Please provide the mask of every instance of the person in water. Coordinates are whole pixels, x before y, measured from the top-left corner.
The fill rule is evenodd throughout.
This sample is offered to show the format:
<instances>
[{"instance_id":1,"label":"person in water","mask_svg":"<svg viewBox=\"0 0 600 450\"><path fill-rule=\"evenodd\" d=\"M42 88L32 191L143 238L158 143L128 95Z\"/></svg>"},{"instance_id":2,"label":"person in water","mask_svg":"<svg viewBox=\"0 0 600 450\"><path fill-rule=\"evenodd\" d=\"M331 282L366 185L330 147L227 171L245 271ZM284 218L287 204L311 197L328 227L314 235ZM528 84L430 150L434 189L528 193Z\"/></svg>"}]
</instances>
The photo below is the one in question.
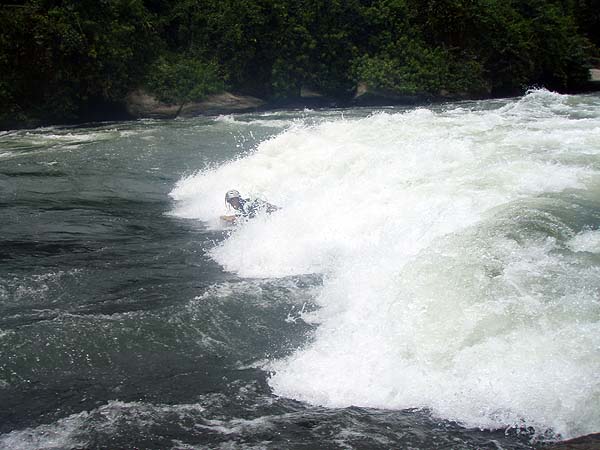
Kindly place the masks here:
<instances>
[{"instance_id":1,"label":"person in water","mask_svg":"<svg viewBox=\"0 0 600 450\"><path fill-rule=\"evenodd\" d=\"M235 215L227 216L221 216L222 219L228 222L232 223L241 218L253 218L260 212L265 212L269 214L279 209L278 207L258 198L251 200L242 198L241 194L236 190L231 190L226 193L225 198L226 204L235 210Z\"/></svg>"}]
</instances>

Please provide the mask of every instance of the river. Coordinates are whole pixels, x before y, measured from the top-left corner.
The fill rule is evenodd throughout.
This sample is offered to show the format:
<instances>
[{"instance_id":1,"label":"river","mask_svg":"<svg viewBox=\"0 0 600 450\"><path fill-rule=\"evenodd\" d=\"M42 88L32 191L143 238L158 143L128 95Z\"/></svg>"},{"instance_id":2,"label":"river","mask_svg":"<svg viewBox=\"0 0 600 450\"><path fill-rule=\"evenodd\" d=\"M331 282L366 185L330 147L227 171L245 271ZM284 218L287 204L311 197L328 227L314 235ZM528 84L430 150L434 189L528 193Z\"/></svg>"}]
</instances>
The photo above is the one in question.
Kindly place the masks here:
<instances>
[{"instance_id":1,"label":"river","mask_svg":"<svg viewBox=\"0 0 600 450\"><path fill-rule=\"evenodd\" d=\"M415 108L401 107L282 111L164 121L147 120L0 132L0 449L148 448L365 449L411 448L520 449L600 431L600 94L565 96L537 89L520 98L451 103ZM282 209L227 229L218 217L228 213L223 196L231 188L267 200Z\"/></svg>"}]
</instances>

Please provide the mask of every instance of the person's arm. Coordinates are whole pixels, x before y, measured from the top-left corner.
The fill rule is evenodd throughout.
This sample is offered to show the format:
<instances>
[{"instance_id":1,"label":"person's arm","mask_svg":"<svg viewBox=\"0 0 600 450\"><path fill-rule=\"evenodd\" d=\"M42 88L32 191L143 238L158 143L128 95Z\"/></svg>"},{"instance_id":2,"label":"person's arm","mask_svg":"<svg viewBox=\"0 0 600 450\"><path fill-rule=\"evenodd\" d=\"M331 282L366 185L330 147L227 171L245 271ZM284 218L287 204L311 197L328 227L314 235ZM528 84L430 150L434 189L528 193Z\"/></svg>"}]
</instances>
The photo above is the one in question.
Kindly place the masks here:
<instances>
[{"instance_id":1,"label":"person's arm","mask_svg":"<svg viewBox=\"0 0 600 450\"><path fill-rule=\"evenodd\" d=\"M228 224L234 224L236 221L238 217L237 215L224 215L220 216L220 218L222 221L227 223Z\"/></svg>"}]
</instances>

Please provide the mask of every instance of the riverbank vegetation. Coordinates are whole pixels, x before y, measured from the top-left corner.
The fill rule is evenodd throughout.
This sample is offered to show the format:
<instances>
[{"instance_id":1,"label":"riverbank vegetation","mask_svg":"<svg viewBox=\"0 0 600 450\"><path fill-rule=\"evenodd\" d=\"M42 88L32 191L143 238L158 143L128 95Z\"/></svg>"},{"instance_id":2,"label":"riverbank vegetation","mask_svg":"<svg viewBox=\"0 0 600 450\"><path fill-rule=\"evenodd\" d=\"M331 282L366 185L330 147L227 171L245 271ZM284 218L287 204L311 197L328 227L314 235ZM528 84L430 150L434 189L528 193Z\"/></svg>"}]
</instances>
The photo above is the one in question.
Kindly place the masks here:
<instances>
[{"instance_id":1,"label":"riverbank vegetation","mask_svg":"<svg viewBox=\"0 0 600 450\"><path fill-rule=\"evenodd\" d=\"M163 101L175 103L200 99L223 88L273 101L283 102L298 99L302 88L310 89L343 103L351 99L358 83L365 83L372 89L398 96L463 97L511 95L534 85L561 91L574 91L586 85L589 67L598 51L600 23L600 0L149 0L31 0L0 5L0 126L116 118L128 92L141 86Z\"/></svg>"}]
</instances>

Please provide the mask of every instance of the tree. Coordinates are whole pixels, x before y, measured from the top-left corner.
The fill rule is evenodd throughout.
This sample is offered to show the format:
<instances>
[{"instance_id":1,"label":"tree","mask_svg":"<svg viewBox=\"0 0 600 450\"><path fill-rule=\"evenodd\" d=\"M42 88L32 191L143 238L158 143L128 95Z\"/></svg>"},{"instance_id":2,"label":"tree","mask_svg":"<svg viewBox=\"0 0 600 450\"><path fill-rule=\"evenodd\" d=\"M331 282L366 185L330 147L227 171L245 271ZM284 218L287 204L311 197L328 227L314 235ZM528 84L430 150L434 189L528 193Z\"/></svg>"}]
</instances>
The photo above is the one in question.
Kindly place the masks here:
<instances>
[{"instance_id":1,"label":"tree","mask_svg":"<svg viewBox=\"0 0 600 450\"><path fill-rule=\"evenodd\" d=\"M223 81L219 76L217 67L215 63L206 63L192 57L184 57L172 56L168 58L161 56L151 65L146 83L147 88L158 97L161 101L182 106L185 102L202 100L207 95L224 89Z\"/></svg>"}]
</instances>

